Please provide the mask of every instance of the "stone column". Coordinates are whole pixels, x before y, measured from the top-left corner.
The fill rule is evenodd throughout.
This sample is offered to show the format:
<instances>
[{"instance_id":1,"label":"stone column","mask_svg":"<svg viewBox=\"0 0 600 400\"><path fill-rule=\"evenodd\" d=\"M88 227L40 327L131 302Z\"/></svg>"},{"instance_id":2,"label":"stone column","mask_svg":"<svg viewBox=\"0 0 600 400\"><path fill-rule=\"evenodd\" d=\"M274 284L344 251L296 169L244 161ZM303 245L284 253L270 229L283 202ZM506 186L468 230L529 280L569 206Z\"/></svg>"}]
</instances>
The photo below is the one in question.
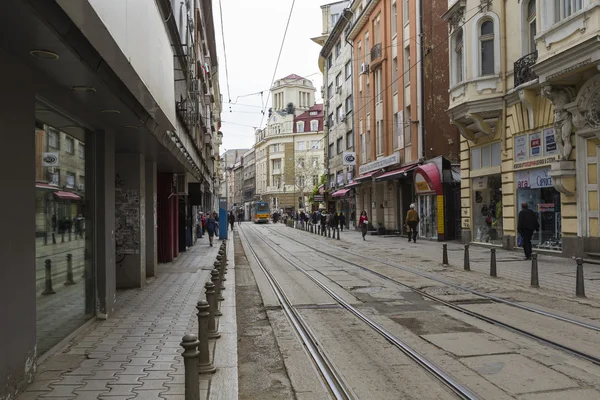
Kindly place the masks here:
<instances>
[{"instance_id":1,"label":"stone column","mask_svg":"<svg viewBox=\"0 0 600 400\"><path fill-rule=\"evenodd\" d=\"M117 288L137 288L145 286L146 272L146 220L145 211L146 195L145 186L146 180L144 155L135 153L129 154L117 154L115 166L116 179L115 196L115 236L118 254L123 254L122 261L116 266L116 276Z\"/></svg>"},{"instance_id":2,"label":"stone column","mask_svg":"<svg viewBox=\"0 0 600 400\"><path fill-rule=\"evenodd\" d=\"M145 214L146 232L146 277L156 276L156 268L158 263L157 258L157 171L156 162L152 161L146 161L145 170L145 189L146 193L145 200L145 206L146 210Z\"/></svg>"}]
</instances>

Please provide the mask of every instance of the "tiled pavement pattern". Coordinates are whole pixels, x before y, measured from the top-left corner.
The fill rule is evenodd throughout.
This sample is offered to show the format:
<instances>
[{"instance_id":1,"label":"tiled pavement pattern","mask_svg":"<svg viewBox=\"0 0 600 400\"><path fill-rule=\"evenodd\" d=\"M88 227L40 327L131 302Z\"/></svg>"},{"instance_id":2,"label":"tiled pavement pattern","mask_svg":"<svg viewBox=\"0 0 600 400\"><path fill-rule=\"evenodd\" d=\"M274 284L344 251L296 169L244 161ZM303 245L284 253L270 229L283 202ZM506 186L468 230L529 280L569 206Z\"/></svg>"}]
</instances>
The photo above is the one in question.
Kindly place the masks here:
<instances>
[{"instance_id":1,"label":"tiled pavement pattern","mask_svg":"<svg viewBox=\"0 0 600 400\"><path fill-rule=\"evenodd\" d=\"M208 247L206 241L200 241L187 252L181 254L176 262L160 266L158 277L149 281L146 288L121 292L118 297L119 308L108 320L96 322L90 330L73 341L69 347L50 357L39 366L36 379L18 399L109 399L113 400L137 398L142 399L171 399L184 400L184 370L180 342L184 333L197 333L196 302L204 297L204 284L209 279L211 267L218 251L218 246ZM208 398L210 377L203 377L201 381L201 398Z\"/></svg>"},{"instance_id":2,"label":"tiled pavement pattern","mask_svg":"<svg viewBox=\"0 0 600 400\"><path fill-rule=\"evenodd\" d=\"M496 286L503 289L530 290L531 261L525 260L522 250L508 251L496 247L497 271L499 279L489 278L490 264L490 248L485 246L469 245L471 272L463 272L464 245L453 242L445 242L448 248L449 268L442 268L442 242L418 239L416 243L408 243L406 236L398 237L382 237L367 234L366 241L362 240L361 233L352 229L341 233L341 240L327 239L326 244L334 246L339 246L355 253L359 253L419 270L448 276L458 283L463 283L475 289L482 288L493 291ZM576 264L573 259L545 253L538 255L539 282L541 290L549 290L566 297L575 297ZM596 301L600 300L600 265L584 264L584 272L586 296L591 300ZM285 227L281 224L277 224L278 230Z\"/></svg>"}]
</instances>

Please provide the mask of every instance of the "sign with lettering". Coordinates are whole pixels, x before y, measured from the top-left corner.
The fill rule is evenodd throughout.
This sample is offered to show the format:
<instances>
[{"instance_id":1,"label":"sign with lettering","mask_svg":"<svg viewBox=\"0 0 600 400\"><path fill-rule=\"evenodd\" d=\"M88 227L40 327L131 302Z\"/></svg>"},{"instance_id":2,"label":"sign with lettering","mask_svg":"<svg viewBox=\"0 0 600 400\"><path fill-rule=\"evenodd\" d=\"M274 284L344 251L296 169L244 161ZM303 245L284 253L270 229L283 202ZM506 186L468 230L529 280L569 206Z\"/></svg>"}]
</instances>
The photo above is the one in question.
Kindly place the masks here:
<instances>
[{"instance_id":1,"label":"sign with lettering","mask_svg":"<svg viewBox=\"0 0 600 400\"><path fill-rule=\"evenodd\" d=\"M541 133L536 133L529 135L530 147L530 156L533 157L538 157L542 155Z\"/></svg>"},{"instance_id":2,"label":"sign with lettering","mask_svg":"<svg viewBox=\"0 0 600 400\"><path fill-rule=\"evenodd\" d=\"M474 178L473 181L473 190L480 190L487 189L488 185L488 177L486 176L482 177Z\"/></svg>"},{"instance_id":3,"label":"sign with lettering","mask_svg":"<svg viewBox=\"0 0 600 400\"><path fill-rule=\"evenodd\" d=\"M324 200L324 195L314 195L314 202L323 202Z\"/></svg>"},{"instance_id":4,"label":"sign with lettering","mask_svg":"<svg viewBox=\"0 0 600 400\"><path fill-rule=\"evenodd\" d=\"M518 136L514 138L514 155L515 161L524 161L528 158L527 145L527 136L525 135L521 135L523 136Z\"/></svg>"},{"instance_id":5,"label":"sign with lettering","mask_svg":"<svg viewBox=\"0 0 600 400\"><path fill-rule=\"evenodd\" d=\"M529 171L518 171L516 174L517 184L517 188L529 188Z\"/></svg>"},{"instance_id":6,"label":"sign with lettering","mask_svg":"<svg viewBox=\"0 0 600 400\"><path fill-rule=\"evenodd\" d=\"M400 154L401 153L397 152L387 157L383 157L377 160L360 166L359 168L359 172L361 175L375 170L380 169L394 165L400 163Z\"/></svg>"},{"instance_id":7,"label":"sign with lettering","mask_svg":"<svg viewBox=\"0 0 600 400\"><path fill-rule=\"evenodd\" d=\"M550 168L543 168L539 169L534 169L529 171L529 186L532 188L543 188L552 187L552 178L553 177L549 176Z\"/></svg>"},{"instance_id":8,"label":"sign with lettering","mask_svg":"<svg viewBox=\"0 0 600 400\"><path fill-rule=\"evenodd\" d=\"M513 169L516 170L522 169L539 166L550 164L558 159L557 155L549 157L534 160L516 163L514 164Z\"/></svg>"},{"instance_id":9,"label":"sign with lettering","mask_svg":"<svg viewBox=\"0 0 600 400\"><path fill-rule=\"evenodd\" d=\"M544 141L545 145L545 155L552 155L557 153L557 145L555 139L554 132L554 128L547 128L543 130Z\"/></svg>"}]
</instances>

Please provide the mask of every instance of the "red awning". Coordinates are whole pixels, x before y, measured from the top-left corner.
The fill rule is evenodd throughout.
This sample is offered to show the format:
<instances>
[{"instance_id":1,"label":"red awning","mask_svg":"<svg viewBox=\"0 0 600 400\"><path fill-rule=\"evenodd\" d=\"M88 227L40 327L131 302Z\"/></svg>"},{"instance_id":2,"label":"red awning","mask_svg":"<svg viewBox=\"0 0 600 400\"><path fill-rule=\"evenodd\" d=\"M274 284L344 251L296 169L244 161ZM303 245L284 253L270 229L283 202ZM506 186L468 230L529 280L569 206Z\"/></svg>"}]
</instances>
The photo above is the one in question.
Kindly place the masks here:
<instances>
[{"instance_id":1,"label":"red awning","mask_svg":"<svg viewBox=\"0 0 600 400\"><path fill-rule=\"evenodd\" d=\"M361 182L371 178L372 177L380 172L381 171L377 170L362 175L356 178L356 181Z\"/></svg>"},{"instance_id":2,"label":"red awning","mask_svg":"<svg viewBox=\"0 0 600 400\"><path fill-rule=\"evenodd\" d=\"M50 183L40 182L36 182L36 188L39 189L51 190L56 191L61 190L57 187L49 184Z\"/></svg>"},{"instance_id":3,"label":"red awning","mask_svg":"<svg viewBox=\"0 0 600 400\"><path fill-rule=\"evenodd\" d=\"M395 170L389 171L377 177L376 181L378 182L383 181L401 178L404 177L404 174L416 168L418 164L414 164L412 165L406 166Z\"/></svg>"},{"instance_id":4,"label":"red awning","mask_svg":"<svg viewBox=\"0 0 600 400\"><path fill-rule=\"evenodd\" d=\"M81 197L76 194L70 192L62 191L58 191L52 194L58 198L58 199L63 200L75 200L73 201L81 200Z\"/></svg>"},{"instance_id":5,"label":"red awning","mask_svg":"<svg viewBox=\"0 0 600 400\"><path fill-rule=\"evenodd\" d=\"M350 189L360 185L360 183L356 181L353 181L349 183L345 186L346 189Z\"/></svg>"},{"instance_id":6,"label":"red awning","mask_svg":"<svg viewBox=\"0 0 600 400\"><path fill-rule=\"evenodd\" d=\"M350 190L350 189L345 188L337 191L332 194L332 197L342 197L346 195Z\"/></svg>"},{"instance_id":7,"label":"red awning","mask_svg":"<svg viewBox=\"0 0 600 400\"><path fill-rule=\"evenodd\" d=\"M443 187L441 181L440 173L437 166L432 163L417 166L415 173L414 179L415 185L416 194L432 194L443 195Z\"/></svg>"}]
</instances>

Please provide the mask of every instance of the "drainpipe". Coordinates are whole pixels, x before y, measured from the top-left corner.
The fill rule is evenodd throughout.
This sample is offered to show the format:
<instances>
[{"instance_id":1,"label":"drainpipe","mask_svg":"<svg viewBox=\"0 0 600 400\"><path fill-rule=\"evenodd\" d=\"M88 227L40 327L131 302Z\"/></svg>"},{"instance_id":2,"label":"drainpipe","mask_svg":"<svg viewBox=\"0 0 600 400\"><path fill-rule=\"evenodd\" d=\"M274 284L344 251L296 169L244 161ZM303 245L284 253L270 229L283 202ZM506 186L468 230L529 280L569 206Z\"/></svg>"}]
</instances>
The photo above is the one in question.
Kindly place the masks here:
<instances>
[{"instance_id":1,"label":"drainpipe","mask_svg":"<svg viewBox=\"0 0 600 400\"><path fill-rule=\"evenodd\" d=\"M423 56L423 15L422 0L416 0L417 10L416 9L417 18L417 25L416 29L419 40L419 46L417 46L417 60L419 60L420 65L417 71L417 81L420 87L417 91L417 105L419 108L419 119L418 132L420 140L418 143L419 149L419 159L425 159L425 150L426 142L425 138L426 132L424 125L424 106L423 102L424 98L424 63L422 58Z\"/></svg>"},{"instance_id":2,"label":"drainpipe","mask_svg":"<svg viewBox=\"0 0 600 400\"><path fill-rule=\"evenodd\" d=\"M356 142L357 132L355 131L354 114L354 104L352 104L351 121L351 128L354 136L353 141L353 145L352 150L355 151L356 147ZM347 39L347 38L344 34L345 38L345 42L351 47L351 51L350 60L354 60L354 50L353 43ZM351 79L351 89L350 93L354 94L354 76L355 72L353 69ZM347 170L353 169L353 179L355 179L355 171L356 167L348 167ZM354 16L353 12L350 10L346 10L350 13ZM347 20L350 25L352 20ZM346 180L348 175L346 173ZM345 19L345 14L344 17ZM354 97L353 100L354 102Z\"/></svg>"},{"instance_id":3,"label":"drainpipe","mask_svg":"<svg viewBox=\"0 0 600 400\"><path fill-rule=\"evenodd\" d=\"M507 107L506 97L507 89L507 74L508 66L506 40L506 0L500 2L501 4L500 16L501 22L501 70L503 97L503 105L501 119L502 150L506 155L507 149L507 133L506 135Z\"/></svg>"}]
</instances>

